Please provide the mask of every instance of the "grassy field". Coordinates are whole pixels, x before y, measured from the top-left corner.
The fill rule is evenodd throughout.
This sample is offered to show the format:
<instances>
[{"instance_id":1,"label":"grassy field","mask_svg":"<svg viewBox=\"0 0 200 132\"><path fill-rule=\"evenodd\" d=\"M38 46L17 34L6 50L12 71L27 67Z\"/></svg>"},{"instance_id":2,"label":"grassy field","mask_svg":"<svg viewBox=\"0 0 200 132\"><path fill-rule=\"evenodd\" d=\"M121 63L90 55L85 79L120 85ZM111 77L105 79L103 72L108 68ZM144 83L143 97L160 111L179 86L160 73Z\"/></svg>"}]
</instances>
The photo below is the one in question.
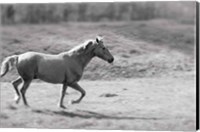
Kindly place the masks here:
<instances>
[{"instance_id":1,"label":"grassy field","mask_svg":"<svg viewBox=\"0 0 200 132\"><path fill-rule=\"evenodd\" d=\"M114 64L110 65L97 58L93 59L86 68L83 77L80 83L87 92L86 96L80 104L68 106L68 109L62 110L56 107L57 102L59 97L60 85L49 84L36 80L27 91L27 95L31 108L24 108L22 104L18 105L13 103L14 92L10 83L8 83L17 77L17 73L14 69L1 79L1 113L0 118L1 122L0 127L26 127L49 128L72 128L103 129L123 129L146 130L195 130L195 72L195 29L194 25L187 24L183 24L168 20L152 20L150 21L119 22L107 23L66 23L43 25L23 25L5 26L1 27L1 55L0 60L2 61L4 57L14 54L19 54L30 50L39 52L56 54L70 49L88 39L95 38L97 34L105 35L105 44L109 49L115 58ZM69 93L65 99L65 104L70 100L78 97L79 93L69 89Z\"/></svg>"},{"instance_id":2,"label":"grassy field","mask_svg":"<svg viewBox=\"0 0 200 132\"><path fill-rule=\"evenodd\" d=\"M134 79L123 81L81 81L81 84L87 92L86 96L80 104L67 106L68 107L65 111L56 107L59 99L59 93L61 86L44 83L33 83L27 93L27 98L31 107L29 108L25 108L22 103L15 105L13 101L13 90L11 85L7 83L1 84L1 127L14 127L37 128L61 128L94 129L111 129L144 130L191 130L189 131L195 130L195 115L195 84L190 75L176 78L164 78ZM65 106L69 100L77 98L81 95L73 90L69 89L68 94L65 99Z\"/></svg>"}]
</instances>

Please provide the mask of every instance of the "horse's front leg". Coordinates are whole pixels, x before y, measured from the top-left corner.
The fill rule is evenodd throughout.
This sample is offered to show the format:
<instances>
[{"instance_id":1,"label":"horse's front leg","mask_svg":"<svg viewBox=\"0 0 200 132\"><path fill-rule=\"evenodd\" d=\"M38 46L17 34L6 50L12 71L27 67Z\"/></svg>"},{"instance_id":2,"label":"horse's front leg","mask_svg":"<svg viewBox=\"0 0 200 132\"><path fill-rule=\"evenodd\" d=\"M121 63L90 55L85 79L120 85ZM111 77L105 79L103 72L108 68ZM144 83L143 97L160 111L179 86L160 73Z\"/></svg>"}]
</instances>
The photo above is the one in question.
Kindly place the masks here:
<instances>
[{"instance_id":1,"label":"horse's front leg","mask_svg":"<svg viewBox=\"0 0 200 132\"><path fill-rule=\"evenodd\" d=\"M70 85L69 86L78 91L82 93L81 94L80 98L76 100L72 100L71 103L74 104L75 103L79 103L85 95L86 94L85 90L80 87L78 83L74 83Z\"/></svg>"},{"instance_id":2,"label":"horse's front leg","mask_svg":"<svg viewBox=\"0 0 200 132\"><path fill-rule=\"evenodd\" d=\"M63 104L64 97L66 93L67 85L65 84L64 83L61 91L60 99L58 105L60 108L64 108L65 109L66 108Z\"/></svg>"}]
</instances>

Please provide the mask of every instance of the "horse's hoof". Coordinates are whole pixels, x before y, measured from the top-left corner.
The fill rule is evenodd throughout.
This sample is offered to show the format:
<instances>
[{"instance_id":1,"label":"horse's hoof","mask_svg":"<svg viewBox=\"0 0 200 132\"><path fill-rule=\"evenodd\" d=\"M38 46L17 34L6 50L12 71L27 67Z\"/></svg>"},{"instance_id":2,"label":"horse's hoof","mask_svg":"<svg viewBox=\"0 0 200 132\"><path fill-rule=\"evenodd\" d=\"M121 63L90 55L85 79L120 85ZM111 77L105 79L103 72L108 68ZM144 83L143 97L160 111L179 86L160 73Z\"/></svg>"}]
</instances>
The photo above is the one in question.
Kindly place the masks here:
<instances>
[{"instance_id":1,"label":"horse's hoof","mask_svg":"<svg viewBox=\"0 0 200 132\"><path fill-rule=\"evenodd\" d=\"M58 105L59 108L65 109L67 108L63 105Z\"/></svg>"},{"instance_id":2,"label":"horse's hoof","mask_svg":"<svg viewBox=\"0 0 200 132\"><path fill-rule=\"evenodd\" d=\"M62 105L63 106L59 106L61 107L59 108L66 109L66 107Z\"/></svg>"},{"instance_id":3,"label":"horse's hoof","mask_svg":"<svg viewBox=\"0 0 200 132\"><path fill-rule=\"evenodd\" d=\"M18 104L19 104L19 100L16 100L15 103Z\"/></svg>"},{"instance_id":4,"label":"horse's hoof","mask_svg":"<svg viewBox=\"0 0 200 132\"><path fill-rule=\"evenodd\" d=\"M18 96L17 95L14 99L15 103L18 104L20 100L20 97Z\"/></svg>"},{"instance_id":5,"label":"horse's hoof","mask_svg":"<svg viewBox=\"0 0 200 132\"><path fill-rule=\"evenodd\" d=\"M76 104L80 102L81 101L73 100L71 102L72 104Z\"/></svg>"}]
</instances>

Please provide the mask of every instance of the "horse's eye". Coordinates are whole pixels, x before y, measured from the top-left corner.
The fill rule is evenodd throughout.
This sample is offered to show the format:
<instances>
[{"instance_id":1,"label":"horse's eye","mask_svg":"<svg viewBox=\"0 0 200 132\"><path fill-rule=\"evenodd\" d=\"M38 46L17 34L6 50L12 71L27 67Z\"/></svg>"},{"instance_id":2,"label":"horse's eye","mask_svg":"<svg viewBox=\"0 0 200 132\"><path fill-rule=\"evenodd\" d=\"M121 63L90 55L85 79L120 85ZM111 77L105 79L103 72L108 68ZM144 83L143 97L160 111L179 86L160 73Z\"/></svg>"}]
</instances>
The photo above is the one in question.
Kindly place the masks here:
<instances>
[{"instance_id":1,"label":"horse's eye","mask_svg":"<svg viewBox=\"0 0 200 132\"><path fill-rule=\"evenodd\" d=\"M105 47L103 47L103 50L105 50Z\"/></svg>"}]
</instances>

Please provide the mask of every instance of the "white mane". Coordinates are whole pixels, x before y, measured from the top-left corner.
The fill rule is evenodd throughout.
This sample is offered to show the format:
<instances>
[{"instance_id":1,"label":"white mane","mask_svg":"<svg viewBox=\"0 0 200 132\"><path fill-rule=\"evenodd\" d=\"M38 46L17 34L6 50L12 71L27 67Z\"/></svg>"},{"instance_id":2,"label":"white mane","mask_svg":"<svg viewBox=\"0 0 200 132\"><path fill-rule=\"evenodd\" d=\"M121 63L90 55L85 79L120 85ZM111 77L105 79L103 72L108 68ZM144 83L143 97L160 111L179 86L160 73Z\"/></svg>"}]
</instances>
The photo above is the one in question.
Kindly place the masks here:
<instances>
[{"instance_id":1,"label":"white mane","mask_svg":"<svg viewBox=\"0 0 200 132\"><path fill-rule=\"evenodd\" d=\"M89 43L90 43L94 44L94 40L90 39L91 40L87 40L83 43L75 47L69 51L69 53L76 54L81 54L87 50L86 48Z\"/></svg>"}]
</instances>

